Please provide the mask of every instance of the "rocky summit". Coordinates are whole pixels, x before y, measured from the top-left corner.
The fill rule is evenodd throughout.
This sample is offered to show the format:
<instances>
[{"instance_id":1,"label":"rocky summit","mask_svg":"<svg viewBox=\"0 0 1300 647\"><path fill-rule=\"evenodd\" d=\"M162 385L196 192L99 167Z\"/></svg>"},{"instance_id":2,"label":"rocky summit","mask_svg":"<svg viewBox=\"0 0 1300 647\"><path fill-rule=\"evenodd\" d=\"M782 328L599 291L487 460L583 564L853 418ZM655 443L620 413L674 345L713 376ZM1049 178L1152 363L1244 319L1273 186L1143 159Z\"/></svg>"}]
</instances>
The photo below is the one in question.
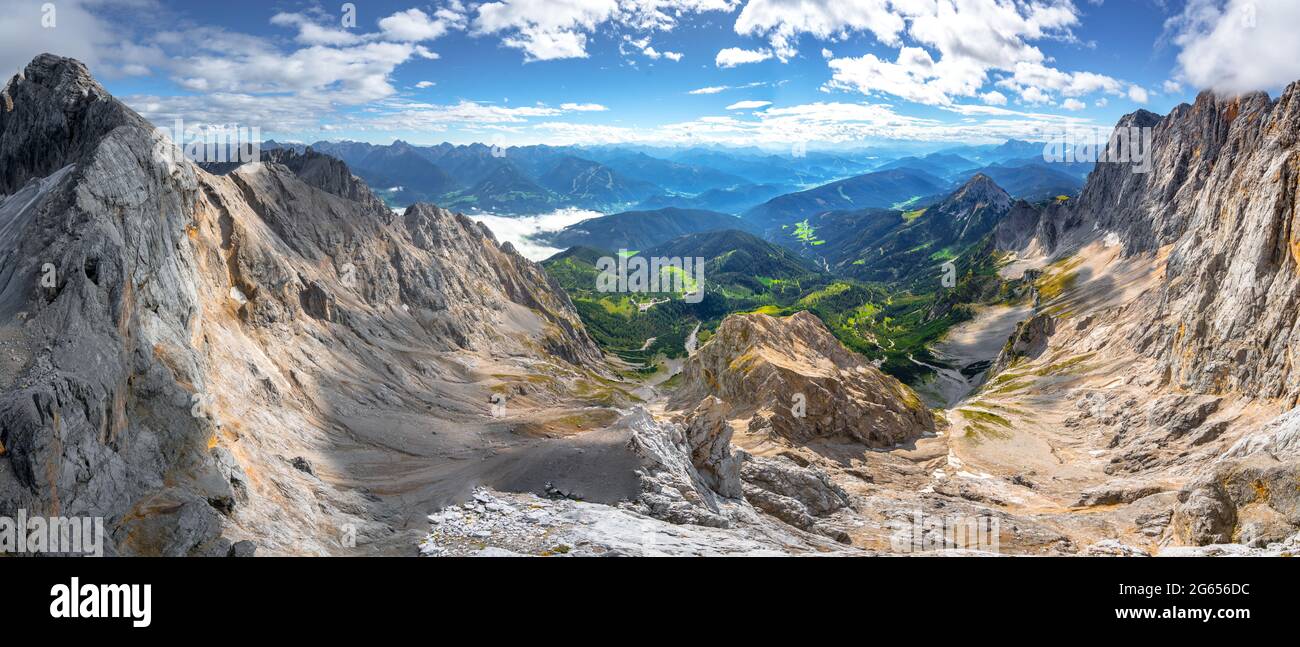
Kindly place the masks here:
<instances>
[{"instance_id":1,"label":"rocky summit","mask_svg":"<svg viewBox=\"0 0 1300 647\"><path fill-rule=\"evenodd\" d=\"M763 314L737 314L724 320L712 340L687 361L682 373L682 386L674 393L668 406L680 409L693 408L704 398L717 397L731 406L731 417L742 419L750 433L765 433L799 443L817 438L847 438L873 448L889 447L914 439L935 428L931 413L909 388L843 347L818 318L805 311L781 319Z\"/></svg>"}]
</instances>

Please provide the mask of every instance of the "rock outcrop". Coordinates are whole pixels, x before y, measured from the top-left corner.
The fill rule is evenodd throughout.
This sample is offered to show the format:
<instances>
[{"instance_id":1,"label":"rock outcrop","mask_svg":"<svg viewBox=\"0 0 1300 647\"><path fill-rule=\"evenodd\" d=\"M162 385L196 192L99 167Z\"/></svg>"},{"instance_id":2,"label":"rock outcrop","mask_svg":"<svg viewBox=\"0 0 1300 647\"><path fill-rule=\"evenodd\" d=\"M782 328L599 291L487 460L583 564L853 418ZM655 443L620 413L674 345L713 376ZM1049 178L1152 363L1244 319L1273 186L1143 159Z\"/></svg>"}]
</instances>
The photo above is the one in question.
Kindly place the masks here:
<instances>
[{"instance_id":1,"label":"rock outcrop","mask_svg":"<svg viewBox=\"0 0 1300 647\"><path fill-rule=\"evenodd\" d=\"M640 494L628 507L648 516L673 523L725 528L754 523L754 513L745 503L799 529L848 543L846 532L823 523L824 518L850 505L847 493L822 470L812 465L800 465L785 457L770 458L753 456L731 447L732 431L727 418L730 409L720 400L710 395L695 409L675 422L657 421L643 409L637 409L618 424L630 430L629 449L640 460Z\"/></svg>"},{"instance_id":2,"label":"rock outcrop","mask_svg":"<svg viewBox=\"0 0 1300 647\"><path fill-rule=\"evenodd\" d=\"M1300 531L1300 457L1300 408L1285 414L1255 434L1244 437L1220 457L1203 475L1181 490L1171 525L1174 537L1182 543L1197 545L1240 543L1258 547L1285 540Z\"/></svg>"},{"instance_id":3,"label":"rock outcrop","mask_svg":"<svg viewBox=\"0 0 1300 647\"><path fill-rule=\"evenodd\" d=\"M850 543L845 531L822 524L821 519L848 507L850 503L847 493L822 470L809 466L801 466L786 457L773 458L746 456L741 468L741 476L744 482L744 497L754 506L798 528L824 535L845 543Z\"/></svg>"},{"instance_id":4,"label":"rock outcrop","mask_svg":"<svg viewBox=\"0 0 1300 647\"><path fill-rule=\"evenodd\" d=\"M688 360L683 370L682 385L669 402L670 408L687 412L712 395L730 406L729 418L747 420L750 432L760 431L796 443L832 437L854 440L870 447L888 447L911 440L935 428L930 412L909 388L875 368L862 357L845 349L817 317L805 311L782 319L762 314L743 314L727 316L712 339Z\"/></svg>"},{"instance_id":5,"label":"rock outcrop","mask_svg":"<svg viewBox=\"0 0 1300 647\"><path fill-rule=\"evenodd\" d=\"M1055 321L1049 314L1039 313L1024 321L1018 323L987 374L995 375L1009 368L1018 360L1026 358L1036 358L1046 350L1050 336L1055 332Z\"/></svg>"}]
</instances>

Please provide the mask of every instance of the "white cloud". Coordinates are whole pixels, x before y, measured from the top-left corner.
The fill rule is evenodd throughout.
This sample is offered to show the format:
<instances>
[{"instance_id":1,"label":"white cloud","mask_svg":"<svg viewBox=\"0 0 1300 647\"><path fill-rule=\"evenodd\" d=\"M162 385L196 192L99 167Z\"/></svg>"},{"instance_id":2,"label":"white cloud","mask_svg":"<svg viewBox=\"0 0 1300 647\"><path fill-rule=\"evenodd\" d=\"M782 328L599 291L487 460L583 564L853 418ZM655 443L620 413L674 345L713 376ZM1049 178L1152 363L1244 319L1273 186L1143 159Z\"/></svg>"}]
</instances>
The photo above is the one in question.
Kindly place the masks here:
<instances>
[{"instance_id":1,"label":"white cloud","mask_svg":"<svg viewBox=\"0 0 1300 647\"><path fill-rule=\"evenodd\" d=\"M882 60L870 53L858 58L841 58L828 61L834 77L827 85L832 88L854 90L867 94L882 93L897 96L910 101L933 105L950 104L952 94L973 95L983 83L983 72L979 72L976 78L961 74L950 65L941 70L925 49L914 47L903 47L894 62Z\"/></svg>"},{"instance_id":2,"label":"white cloud","mask_svg":"<svg viewBox=\"0 0 1300 647\"><path fill-rule=\"evenodd\" d=\"M997 142L1012 138L1042 141L1059 136L1064 132L1094 133L1101 126L1084 117L1016 111L992 106L956 104L944 108L967 118L955 123L940 120L899 115L889 105L864 103L818 102L753 112L707 117L650 128L581 124L558 121L542 121L512 135L512 141L556 144L637 143L691 145L707 143L742 146L787 146L794 142L835 144L876 140L909 140L967 142Z\"/></svg>"},{"instance_id":3,"label":"white cloud","mask_svg":"<svg viewBox=\"0 0 1300 647\"><path fill-rule=\"evenodd\" d=\"M448 7L440 9L431 17L422 10L415 8L395 13L379 20L378 24L385 39L407 42L417 42L433 40L441 37L451 30L465 28L466 18L459 2L454 2Z\"/></svg>"},{"instance_id":4,"label":"white cloud","mask_svg":"<svg viewBox=\"0 0 1300 647\"><path fill-rule=\"evenodd\" d=\"M557 231L566 227L588 219L603 216L598 212L569 208L542 215L519 217L507 217L491 215L470 215L471 218L486 225L500 241L512 243L519 252L531 260L540 261L563 250L547 246L536 241L535 238L538 234Z\"/></svg>"},{"instance_id":5,"label":"white cloud","mask_svg":"<svg viewBox=\"0 0 1300 647\"><path fill-rule=\"evenodd\" d=\"M1108 105L1108 100L1104 97L1100 97L1095 103L1096 107L1103 108Z\"/></svg>"},{"instance_id":6,"label":"white cloud","mask_svg":"<svg viewBox=\"0 0 1300 647\"><path fill-rule=\"evenodd\" d=\"M391 100L383 102L363 116L348 116L348 125L356 129L388 133L396 131L433 132L446 131L449 127L486 129L498 132L511 133L512 138L525 126L543 118L555 118L571 113L607 112L607 107L594 103L564 103L557 107L542 105L512 107L481 102L463 100L454 104L437 104Z\"/></svg>"},{"instance_id":7,"label":"white cloud","mask_svg":"<svg viewBox=\"0 0 1300 647\"><path fill-rule=\"evenodd\" d=\"M271 49L259 49L229 52L223 55L204 55L172 59L171 66L176 80L182 87L195 92L271 93L288 92L301 94L315 93L344 104L358 104L387 97L395 92L388 79L395 67L417 54L416 46L406 43L376 43L340 48L312 46L287 54Z\"/></svg>"},{"instance_id":8,"label":"white cloud","mask_svg":"<svg viewBox=\"0 0 1300 647\"><path fill-rule=\"evenodd\" d=\"M1079 100L1072 98L1066 98L1061 104L1061 108L1072 111L1077 111L1086 108L1086 104Z\"/></svg>"},{"instance_id":9,"label":"white cloud","mask_svg":"<svg viewBox=\"0 0 1300 647\"><path fill-rule=\"evenodd\" d=\"M715 66L723 68L729 68L744 64L759 62L771 59L774 55L768 50L749 50L733 47L720 50L715 58Z\"/></svg>"},{"instance_id":10,"label":"white cloud","mask_svg":"<svg viewBox=\"0 0 1300 647\"><path fill-rule=\"evenodd\" d=\"M1181 84L1172 80L1165 80L1162 85L1163 92L1167 94L1174 94L1181 93L1183 89Z\"/></svg>"},{"instance_id":11,"label":"white cloud","mask_svg":"<svg viewBox=\"0 0 1300 647\"><path fill-rule=\"evenodd\" d=\"M785 0L750 0L738 16L734 28L737 34L767 37L776 56L784 62L797 54L797 37L802 34L809 34L823 40L855 33L870 32L882 43L893 45L898 43L898 34L905 28L902 17L889 9L887 0L803 0L796 2Z\"/></svg>"},{"instance_id":12,"label":"white cloud","mask_svg":"<svg viewBox=\"0 0 1300 647\"><path fill-rule=\"evenodd\" d=\"M175 119L182 119L188 125L198 126L224 124L236 124L246 127L258 127L264 135L270 132L312 132L323 128L320 119L332 112L331 102L323 96L273 95L260 95L244 93L215 92L206 94L161 96L149 95L133 95L121 97L122 101L155 124L167 128L171 127Z\"/></svg>"},{"instance_id":13,"label":"white cloud","mask_svg":"<svg viewBox=\"0 0 1300 647\"><path fill-rule=\"evenodd\" d=\"M1108 76L1090 72L1066 72L1037 63L1021 61L1014 66L1012 75L998 82L999 86L1023 92L1024 88L1032 86L1044 92L1053 91L1068 97L1077 97L1098 92L1103 92L1118 96L1123 94L1123 82Z\"/></svg>"},{"instance_id":14,"label":"white cloud","mask_svg":"<svg viewBox=\"0 0 1300 647\"><path fill-rule=\"evenodd\" d=\"M854 58L831 58L832 78L824 88L892 95L929 105L949 105L958 98L980 96L993 72L1009 73L996 84L1036 103L1050 103L1054 92L1070 98L1101 91L1122 96L1125 83L1108 76L1085 71L1068 72L1049 67L1047 56L1030 42L1043 39L1076 40L1070 29L1080 24L1078 9L1070 2L1012 2L1000 0L893 0L888 4L896 23L877 15L884 2L846 3L809 0L812 18L796 18L798 5L763 0L765 5L782 5L784 20L771 32L788 46L792 36L802 33L840 38L858 31L871 30L882 42L898 47L894 60L872 54ZM778 42L772 44L782 56Z\"/></svg>"},{"instance_id":15,"label":"white cloud","mask_svg":"<svg viewBox=\"0 0 1300 647\"><path fill-rule=\"evenodd\" d=\"M6 0L0 25L0 83L7 82L10 77L25 67L37 55L47 52L73 57L83 62L96 74L114 75L126 72L114 56L113 47L127 36L106 20L92 13L86 8L96 3L79 0L62 0L56 4L57 27L45 30L41 25L45 0ZM140 65L140 61L130 61L129 65ZM142 71L137 66L130 71Z\"/></svg>"},{"instance_id":16,"label":"white cloud","mask_svg":"<svg viewBox=\"0 0 1300 647\"><path fill-rule=\"evenodd\" d=\"M1129 99L1137 103L1142 104L1148 103L1149 95L1146 89L1136 85L1131 85L1128 90L1127 95Z\"/></svg>"},{"instance_id":17,"label":"white cloud","mask_svg":"<svg viewBox=\"0 0 1300 647\"><path fill-rule=\"evenodd\" d=\"M1166 31L1181 49L1178 55L1179 76L1195 88L1209 88L1228 93L1277 89L1300 78L1300 40L1295 37L1295 27L1300 24L1300 3L1290 0L1189 0L1182 13L1166 22Z\"/></svg>"},{"instance_id":18,"label":"white cloud","mask_svg":"<svg viewBox=\"0 0 1300 647\"><path fill-rule=\"evenodd\" d=\"M757 109L772 105L772 102L760 100L744 100L726 106L726 110L750 110Z\"/></svg>"},{"instance_id":19,"label":"white cloud","mask_svg":"<svg viewBox=\"0 0 1300 647\"><path fill-rule=\"evenodd\" d=\"M641 52L641 54L652 60L657 60L663 58L676 62L681 60L684 56L680 52L666 51L660 52L650 44L650 39L648 36L637 39L628 34L625 34L619 48L621 53L627 55L628 51L625 47L629 45Z\"/></svg>"},{"instance_id":20,"label":"white cloud","mask_svg":"<svg viewBox=\"0 0 1300 647\"><path fill-rule=\"evenodd\" d=\"M785 81L780 81L772 83L760 81L733 86L729 85L709 86L696 89L689 91L688 94L695 95L706 95L717 94L725 91L739 89L746 89L771 85L779 86L785 83Z\"/></svg>"},{"instance_id":21,"label":"white cloud","mask_svg":"<svg viewBox=\"0 0 1300 647\"><path fill-rule=\"evenodd\" d=\"M192 95L126 97L129 103L148 118L166 123L177 117L196 124L238 123L281 132L323 130L322 120L335 118L340 107L381 104L397 93L391 78L396 67L415 58L437 59L437 55L421 44L444 34L449 30L463 27L463 7L458 0L452 0L429 15L419 10L404 11L379 19L380 30L370 33L336 30L330 18L316 9L302 13L278 13L269 18L272 25L296 30L294 41L307 46L287 51L275 41L207 26L153 33L149 44L122 53L166 72L178 86ZM422 89L434 86L433 80L417 82L414 87Z\"/></svg>"},{"instance_id":22,"label":"white cloud","mask_svg":"<svg viewBox=\"0 0 1300 647\"><path fill-rule=\"evenodd\" d=\"M1030 105L1050 104L1052 101L1051 96L1034 86L1030 86L1023 89L1020 94L1020 97L1023 102Z\"/></svg>"},{"instance_id":23,"label":"white cloud","mask_svg":"<svg viewBox=\"0 0 1300 647\"><path fill-rule=\"evenodd\" d=\"M586 49L588 36L606 22L644 32L671 30L683 15L709 11L731 11L736 0L582 0L496 0L478 6L471 33L475 35L500 35L505 46L522 50L527 61L536 61L588 57ZM680 52L665 52L660 55L672 60L681 60Z\"/></svg>"},{"instance_id":24,"label":"white cloud","mask_svg":"<svg viewBox=\"0 0 1300 647\"><path fill-rule=\"evenodd\" d=\"M307 45L325 45L334 46L355 44L361 40L358 35L349 31L317 24L305 15L300 13L278 13L270 19L271 24L279 26L296 26L299 30L296 40Z\"/></svg>"},{"instance_id":25,"label":"white cloud","mask_svg":"<svg viewBox=\"0 0 1300 647\"><path fill-rule=\"evenodd\" d=\"M989 91L978 96L984 103L990 105L1003 106L1007 104L1007 100L1006 96L999 92L995 91Z\"/></svg>"}]
</instances>

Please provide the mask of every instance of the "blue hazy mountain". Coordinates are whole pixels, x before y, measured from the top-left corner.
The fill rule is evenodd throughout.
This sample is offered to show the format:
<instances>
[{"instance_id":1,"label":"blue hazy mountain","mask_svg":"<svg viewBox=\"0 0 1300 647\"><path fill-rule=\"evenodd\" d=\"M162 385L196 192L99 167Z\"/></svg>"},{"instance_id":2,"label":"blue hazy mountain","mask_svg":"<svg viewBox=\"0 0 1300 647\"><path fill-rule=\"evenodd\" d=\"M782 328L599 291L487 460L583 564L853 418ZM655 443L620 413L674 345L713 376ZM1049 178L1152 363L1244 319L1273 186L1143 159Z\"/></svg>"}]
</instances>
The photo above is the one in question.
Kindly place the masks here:
<instances>
[{"instance_id":1,"label":"blue hazy mountain","mask_svg":"<svg viewBox=\"0 0 1300 647\"><path fill-rule=\"evenodd\" d=\"M655 209L669 206L692 209L702 209L737 214L777 196L790 192L794 189L786 185L762 184L748 184L737 187L720 189L711 189L695 195L657 194L644 199L637 207L644 209Z\"/></svg>"},{"instance_id":2,"label":"blue hazy mountain","mask_svg":"<svg viewBox=\"0 0 1300 647\"><path fill-rule=\"evenodd\" d=\"M907 168L903 168L864 174L826 184L812 189L779 196L745 212L742 217L754 227L769 234L784 225L788 226L812 215L825 211L904 206L946 190L949 186L948 182L923 171Z\"/></svg>"},{"instance_id":3,"label":"blue hazy mountain","mask_svg":"<svg viewBox=\"0 0 1300 647\"><path fill-rule=\"evenodd\" d=\"M682 235L713 230L734 229L744 228L744 224L738 217L718 212L669 207L655 210L639 211L629 211L585 220L555 232L542 234L537 237L553 246L563 248L582 246L610 250L643 250Z\"/></svg>"}]
</instances>

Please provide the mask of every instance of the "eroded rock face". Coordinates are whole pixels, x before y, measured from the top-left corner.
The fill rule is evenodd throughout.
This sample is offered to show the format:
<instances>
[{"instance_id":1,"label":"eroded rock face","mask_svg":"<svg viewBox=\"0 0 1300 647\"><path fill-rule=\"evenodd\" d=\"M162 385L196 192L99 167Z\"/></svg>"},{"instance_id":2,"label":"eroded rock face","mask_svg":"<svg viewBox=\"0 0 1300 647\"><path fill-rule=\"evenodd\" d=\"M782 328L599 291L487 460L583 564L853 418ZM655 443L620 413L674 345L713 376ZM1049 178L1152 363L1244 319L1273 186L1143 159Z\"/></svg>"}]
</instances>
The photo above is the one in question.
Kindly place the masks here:
<instances>
[{"instance_id":1,"label":"eroded rock face","mask_svg":"<svg viewBox=\"0 0 1300 647\"><path fill-rule=\"evenodd\" d=\"M686 417L686 439L690 450L692 462L712 489L724 497L737 498L743 495L740 485L741 465L744 459L742 455L731 451L732 430L728 422L729 407L719 399L709 396L702 401L699 406Z\"/></svg>"},{"instance_id":2,"label":"eroded rock face","mask_svg":"<svg viewBox=\"0 0 1300 647\"><path fill-rule=\"evenodd\" d=\"M1027 320L1018 323L994 362L988 375L995 375L1010 367L1016 360L1024 358L1036 358L1046 350L1050 337L1055 331L1055 321L1049 314L1039 313Z\"/></svg>"},{"instance_id":3,"label":"eroded rock face","mask_svg":"<svg viewBox=\"0 0 1300 647\"><path fill-rule=\"evenodd\" d=\"M801 466L786 457L773 458L746 456L741 468L745 498L756 507L798 528L818 533L846 543L849 537L841 530L833 529L821 523L821 519L850 505L848 494L823 471L810 466Z\"/></svg>"},{"instance_id":4,"label":"eroded rock face","mask_svg":"<svg viewBox=\"0 0 1300 647\"><path fill-rule=\"evenodd\" d=\"M657 421L641 408L620 422L632 431L629 443L632 452L641 459L641 493L632 504L633 509L664 521L724 528L754 523L754 513L745 503L799 529L848 543L845 532L823 523L824 518L850 505L848 494L822 470L784 457L756 457L731 447L732 430L727 419L728 406L710 395L691 413L678 419L680 423Z\"/></svg>"},{"instance_id":5,"label":"eroded rock face","mask_svg":"<svg viewBox=\"0 0 1300 647\"><path fill-rule=\"evenodd\" d=\"M919 437L935 428L931 414L909 388L883 373L857 355L845 349L817 317L806 311L780 319L761 314L731 315L724 320L714 337L688 360L683 370L682 386L673 396L668 406L676 410L690 410L707 397L714 396L731 407L730 417L748 419L750 430L766 430L774 436L797 442L829 437L849 438L871 447L887 447Z\"/></svg>"},{"instance_id":6,"label":"eroded rock face","mask_svg":"<svg viewBox=\"0 0 1300 647\"><path fill-rule=\"evenodd\" d=\"M1258 547L1281 541L1300 530L1300 456L1295 440L1300 429L1300 410L1294 410L1282 416L1256 434L1243 438L1231 448L1204 474L1183 489L1171 523L1175 538L1182 542L1197 545L1240 543Z\"/></svg>"},{"instance_id":7,"label":"eroded rock face","mask_svg":"<svg viewBox=\"0 0 1300 647\"><path fill-rule=\"evenodd\" d=\"M363 487L334 487L278 458L354 440L372 406L390 412L389 425L417 415L426 425L444 418L464 422L487 414L486 396L463 387L434 351L475 351L540 363L563 357L574 371L597 365L601 358L565 295L552 287L539 267L496 242L483 226L430 205L415 205L399 219L336 161L306 155L250 164L213 176L187 160L161 155L167 141L144 120L108 95L76 60L41 55L7 85L0 119L0 233L0 422L0 516L25 508L29 514L105 517L112 554L227 555L238 541L251 540L272 553L328 553L337 548L341 523L378 534L383 505Z\"/></svg>"},{"instance_id":8,"label":"eroded rock face","mask_svg":"<svg viewBox=\"0 0 1300 647\"><path fill-rule=\"evenodd\" d=\"M738 471L734 465L741 458L730 453L730 432L724 421L720 427L708 429L706 421L718 419L705 413L692 431L676 423L656 421L644 408L638 408L618 424L630 428L629 450L641 461L640 478L641 493L634 502L635 509L644 514L673 523L728 528L733 521L725 508L728 497L713 489L725 490L736 499L740 490Z\"/></svg>"},{"instance_id":9,"label":"eroded rock face","mask_svg":"<svg viewBox=\"0 0 1300 647\"><path fill-rule=\"evenodd\" d=\"M1237 392L1263 398L1280 398L1294 406L1300 397L1300 197L1297 186L1300 181L1300 83L1291 83L1275 101L1262 92L1224 98L1208 91L1199 95L1194 104L1179 105L1163 118L1143 110L1126 117L1118 125L1152 128L1152 159L1148 173L1134 173L1131 163L1098 163L1080 197L1049 217L1056 248L1108 236L1124 246L1125 255L1151 255L1170 245L1164 282L1134 305L1147 315L1141 329L1125 331L1120 341L1133 351L1159 361L1170 386L1203 393Z\"/></svg>"}]
</instances>

